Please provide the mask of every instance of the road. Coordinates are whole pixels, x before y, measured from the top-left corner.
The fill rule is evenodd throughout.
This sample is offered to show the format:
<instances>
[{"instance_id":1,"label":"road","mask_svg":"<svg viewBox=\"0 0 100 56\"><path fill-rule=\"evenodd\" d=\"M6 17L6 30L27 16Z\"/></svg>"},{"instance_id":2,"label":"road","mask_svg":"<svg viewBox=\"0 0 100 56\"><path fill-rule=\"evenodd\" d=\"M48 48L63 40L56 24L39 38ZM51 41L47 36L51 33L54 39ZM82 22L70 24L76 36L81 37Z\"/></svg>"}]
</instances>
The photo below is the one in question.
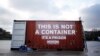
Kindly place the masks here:
<instances>
[{"instance_id":1,"label":"road","mask_svg":"<svg viewBox=\"0 0 100 56\"><path fill-rule=\"evenodd\" d=\"M100 42L94 41L87 41L86 44L87 42L87 47L88 51L86 50L82 52L83 51L42 51L44 50L40 51L36 51L28 52L14 51L11 51L10 49L11 45L11 41L1 41L0 39L0 56L100 56Z\"/></svg>"}]
</instances>

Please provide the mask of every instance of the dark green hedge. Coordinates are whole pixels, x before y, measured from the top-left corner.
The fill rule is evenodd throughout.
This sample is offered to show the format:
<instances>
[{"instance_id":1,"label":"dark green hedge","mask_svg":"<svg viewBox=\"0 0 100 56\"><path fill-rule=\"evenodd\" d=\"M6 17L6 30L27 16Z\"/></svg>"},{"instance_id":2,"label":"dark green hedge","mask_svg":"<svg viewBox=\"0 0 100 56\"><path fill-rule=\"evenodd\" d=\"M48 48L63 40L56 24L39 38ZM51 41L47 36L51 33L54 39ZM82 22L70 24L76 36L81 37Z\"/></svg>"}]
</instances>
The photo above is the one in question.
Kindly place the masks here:
<instances>
[{"instance_id":1,"label":"dark green hedge","mask_svg":"<svg viewBox=\"0 0 100 56\"><path fill-rule=\"evenodd\" d=\"M89 41L93 40L98 41L98 39L99 41L98 36L100 36L100 31L85 31L85 39L87 40L91 40Z\"/></svg>"},{"instance_id":2,"label":"dark green hedge","mask_svg":"<svg viewBox=\"0 0 100 56\"><path fill-rule=\"evenodd\" d=\"M0 40L11 40L11 36L13 36L9 33L11 32L8 32L5 30L1 28L0 29Z\"/></svg>"}]
</instances>

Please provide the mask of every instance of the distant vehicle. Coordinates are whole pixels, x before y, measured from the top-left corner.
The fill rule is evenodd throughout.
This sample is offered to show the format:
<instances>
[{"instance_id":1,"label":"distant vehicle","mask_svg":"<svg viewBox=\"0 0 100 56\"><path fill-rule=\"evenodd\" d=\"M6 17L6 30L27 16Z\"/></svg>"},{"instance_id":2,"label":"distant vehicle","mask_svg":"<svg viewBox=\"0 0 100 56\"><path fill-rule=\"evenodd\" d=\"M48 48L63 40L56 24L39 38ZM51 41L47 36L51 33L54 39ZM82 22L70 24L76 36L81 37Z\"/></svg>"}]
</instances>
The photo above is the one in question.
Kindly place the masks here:
<instances>
[{"instance_id":1,"label":"distant vehicle","mask_svg":"<svg viewBox=\"0 0 100 56\"><path fill-rule=\"evenodd\" d=\"M12 40L11 47L12 51L13 49L17 49L22 45L26 45L31 48L36 50L37 49L50 49L65 50L71 50L80 51L84 49L84 38L82 22L80 21L58 21L42 20L32 20L34 21L30 20L14 20L13 29Z\"/></svg>"},{"instance_id":2,"label":"distant vehicle","mask_svg":"<svg viewBox=\"0 0 100 56\"><path fill-rule=\"evenodd\" d=\"M100 40L100 36L98 36L98 40Z\"/></svg>"}]
</instances>

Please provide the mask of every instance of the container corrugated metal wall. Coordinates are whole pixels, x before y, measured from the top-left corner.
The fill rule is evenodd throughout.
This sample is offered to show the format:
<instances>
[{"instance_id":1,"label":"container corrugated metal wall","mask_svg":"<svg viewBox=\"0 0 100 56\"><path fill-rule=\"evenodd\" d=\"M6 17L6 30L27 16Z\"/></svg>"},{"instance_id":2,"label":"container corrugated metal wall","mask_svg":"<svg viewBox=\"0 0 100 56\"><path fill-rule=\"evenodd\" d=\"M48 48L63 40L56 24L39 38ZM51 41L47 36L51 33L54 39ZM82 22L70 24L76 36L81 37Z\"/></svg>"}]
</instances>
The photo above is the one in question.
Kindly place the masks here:
<instances>
[{"instance_id":1,"label":"container corrugated metal wall","mask_svg":"<svg viewBox=\"0 0 100 56\"><path fill-rule=\"evenodd\" d=\"M84 48L84 42L83 35L82 22L80 21L26 21L26 45L29 45L27 46L35 49L57 49L72 50L83 50ZM55 33L52 31L50 30L60 31L58 30L64 31L62 30L67 30L67 31L66 35L65 33L61 34L63 33ZM46 32L47 31L49 32ZM55 34L52 34L53 33Z\"/></svg>"},{"instance_id":2,"label":"container corrugated metal wall","mask_svg":"<svg viewBox=\"0 0 100 56\"><path fill-rule=\"evenodd\" d=\"M14 21L13 27L13 31L11 44L11 49L16 49L20 47L20 46L25 44L25 38L26 26L26 22L24 21Z\"/></svg>"}]
</instances>

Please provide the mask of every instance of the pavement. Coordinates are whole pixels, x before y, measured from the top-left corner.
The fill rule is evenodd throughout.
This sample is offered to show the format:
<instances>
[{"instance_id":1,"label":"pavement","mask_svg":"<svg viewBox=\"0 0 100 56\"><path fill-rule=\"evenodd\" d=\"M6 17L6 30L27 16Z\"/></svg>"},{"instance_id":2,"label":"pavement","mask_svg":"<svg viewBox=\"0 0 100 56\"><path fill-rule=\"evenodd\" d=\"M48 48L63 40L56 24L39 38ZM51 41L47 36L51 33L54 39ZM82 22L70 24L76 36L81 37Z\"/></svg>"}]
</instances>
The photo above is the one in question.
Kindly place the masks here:
<instances>
[{"instance_id":1,"label":"pavement","mask_svg":"<svg viewBox=\"0 0 100 56\"><path fill-rule=\"evenodd\" d=\"M81 51L42 51L44 50L40 51L33 51L27 52L15 51L11 51L10 49L11 45L11 41L0 41L0 56L100 56L100 42L94 41L88 41L87 44L87 50Z\"/></svg>"},{"instance_id":2,"label":"pavement","mask_svg":"<svg viewBox=\"0 0 100 56\"><path fill-rule=\"evenodd\" d=\"M76 51L40 51L28 52L24 52L16 51L12 51L9 53L0 53L0 56L86 56L82 53L84 52Z\"/></svg>"}]
</instances>

